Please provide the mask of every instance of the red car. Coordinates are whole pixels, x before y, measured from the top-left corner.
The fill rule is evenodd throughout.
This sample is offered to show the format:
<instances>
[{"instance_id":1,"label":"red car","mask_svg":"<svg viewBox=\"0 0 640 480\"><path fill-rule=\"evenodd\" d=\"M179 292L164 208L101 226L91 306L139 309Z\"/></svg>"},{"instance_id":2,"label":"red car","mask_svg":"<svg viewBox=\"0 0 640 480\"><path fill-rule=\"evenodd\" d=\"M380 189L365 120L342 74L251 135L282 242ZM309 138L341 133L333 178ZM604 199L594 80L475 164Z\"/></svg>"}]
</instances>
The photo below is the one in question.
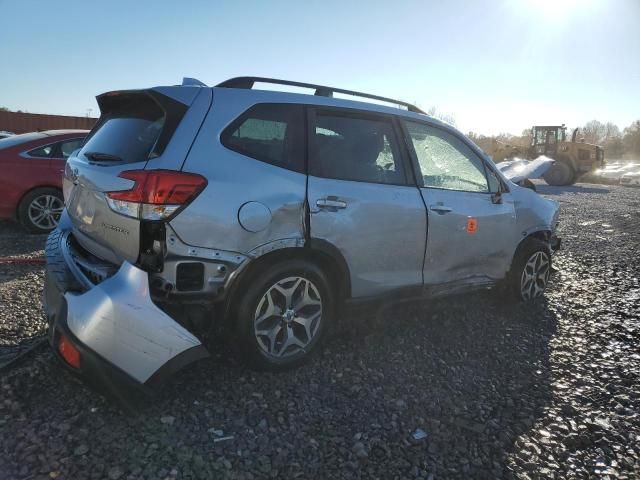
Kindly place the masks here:
<instances>
[{"instance_id":1,"label":"red car","mask_svg":"<svg viewBox=\"0 0 640 480\"><path fill-rule=\"evenodd\" d=\"M55 227L64 207L61 186L66 158L81 145L88 131L84 130L52 130L11 136L0 140L0 219L17 219L30 231L36 233L46 233Z\"/></svg>"}]
</instances>

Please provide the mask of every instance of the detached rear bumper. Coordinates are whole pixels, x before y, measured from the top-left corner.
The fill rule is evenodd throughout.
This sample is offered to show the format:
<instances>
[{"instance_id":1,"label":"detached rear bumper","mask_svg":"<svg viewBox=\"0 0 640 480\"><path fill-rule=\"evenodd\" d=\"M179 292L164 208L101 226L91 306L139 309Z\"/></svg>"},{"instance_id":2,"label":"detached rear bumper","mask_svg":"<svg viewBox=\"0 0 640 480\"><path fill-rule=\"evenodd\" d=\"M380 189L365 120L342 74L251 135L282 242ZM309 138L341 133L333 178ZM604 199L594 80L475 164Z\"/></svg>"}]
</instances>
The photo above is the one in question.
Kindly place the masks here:
<instances>
[{"instance_id":1,"label":"detached rear bumper","mask_svg":"<svg viewBox=\"0 0 640 480\"><path fill-rule=\"evenodd\" d=\"M150 389L182 367L194 361L208 356L208 352L198 339L168 316L151 301L147 273L125 262L115 274L94 286L76 265L68 240L70 232L57 229L49 235L46 249L47 265L43 302L49 325L49 341L57 356L74 372L101 389L126 402L133 394L150 393ZM62 338L80 353L79 365L73 366L66 362L58 349Z\"/></svg>"}]
</instances>

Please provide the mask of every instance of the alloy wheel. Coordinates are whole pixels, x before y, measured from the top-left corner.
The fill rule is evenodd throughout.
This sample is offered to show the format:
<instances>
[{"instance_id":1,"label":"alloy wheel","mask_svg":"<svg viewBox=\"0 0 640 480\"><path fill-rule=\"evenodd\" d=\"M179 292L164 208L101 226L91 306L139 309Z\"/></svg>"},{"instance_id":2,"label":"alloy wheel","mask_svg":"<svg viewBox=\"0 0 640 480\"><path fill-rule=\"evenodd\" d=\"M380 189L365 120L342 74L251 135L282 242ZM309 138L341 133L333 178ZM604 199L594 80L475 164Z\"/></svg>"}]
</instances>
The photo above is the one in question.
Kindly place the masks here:
<instances>
[{"instance_id":1,"label":"alloy wheel","mask_svg":"<svg viewBox=\"0 0 640 480\"><path fill-rule=\"evenodd\" d=\"M306 350L318 333L322 317L322 299L318 289L314 283L304 277L292 276L278 281L269 288L261 298L256 309L254 319L254 333L262 351L271 357L284 358Z\"/></svg>"},{"instance_id":2,"label":"alloy wheel","mask_svg":"<svg viewBox=\"0 0 640 480\"><path fill-rule=\"evenodd\" d=\"M28 216L31 223L38 228L45 230L50 230L57 226L58 221L64 209L64 205L61 199L53 195L42 195L33 199L28 208Z\"/></svg>"},{"instance_id":3,"label":"alloy wheel","mask_svg":"<svg viewBox=\"0 0 640 480\"><path fill-rule=\"evenodd\" d=\"M548 253L541 251L537 251L530 256L526 263L521 276L521 295L524 300L530 300L541 296L546 288L550 274L550 259Z\"/></svg>"}]
</instances>

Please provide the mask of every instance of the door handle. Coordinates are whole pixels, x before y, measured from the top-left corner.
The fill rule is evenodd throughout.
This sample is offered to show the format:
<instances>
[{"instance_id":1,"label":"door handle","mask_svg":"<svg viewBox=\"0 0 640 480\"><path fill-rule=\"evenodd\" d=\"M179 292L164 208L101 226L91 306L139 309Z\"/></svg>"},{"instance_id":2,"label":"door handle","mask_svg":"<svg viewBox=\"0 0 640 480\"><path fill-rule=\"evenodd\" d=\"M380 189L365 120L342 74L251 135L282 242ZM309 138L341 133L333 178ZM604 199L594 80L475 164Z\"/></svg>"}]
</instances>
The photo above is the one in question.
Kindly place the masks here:
<instances>
[{"instance_id":1,"label":"door handle","mask_svg":"<svg viewBox=\"0 0 640 480\"><path fill-rule=\"evenodd\" d=\"M452 208L441 204L430 205L430 210L437 212L437 213L442 215L448 213L452 211Z\"/></svg>"},{"instance_id":2,"label":"door handle","mask_svg":"<svg viewBox=\"0 0 640 480\"><path fill-rule=\"evenodd\" d=\"M327 198L322 198L317 200L316 203L317 207L321 208L334 209L343 209L347 207L347 203L343 201L336 198L329 197Z\"/></svg>"}]
</instances>

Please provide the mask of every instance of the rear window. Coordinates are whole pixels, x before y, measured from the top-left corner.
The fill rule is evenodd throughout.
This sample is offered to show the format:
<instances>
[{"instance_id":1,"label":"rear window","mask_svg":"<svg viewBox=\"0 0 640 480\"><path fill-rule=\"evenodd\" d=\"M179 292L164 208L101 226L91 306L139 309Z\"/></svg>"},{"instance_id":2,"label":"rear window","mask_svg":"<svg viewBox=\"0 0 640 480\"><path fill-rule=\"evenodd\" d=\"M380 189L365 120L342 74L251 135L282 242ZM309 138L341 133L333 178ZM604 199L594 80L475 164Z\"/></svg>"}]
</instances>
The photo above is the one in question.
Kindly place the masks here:
<instances>
[{"instance_id":1,"label":"rear window","mask_svg":"<svg viewBox=\"0 0 640 480\"><path fill-rule=\"evenodd\" d=\"M300 105L286 104L258 104L251 108L231 124L222 134L221 141L225 147L261 161L280 167L300 172L304 172L304 141L303 137L304 127L303 109Z\"/></svg>"},{"instance_id":2,"label":"rear window","mask_svg":"<svg viewBox=\"0 0 640 480\"><path fill-rule=\"evenodd\" d=\"M98 99L102 114L99 123L89 136L79 154L91 160L107 159L111 161L120 159L122 163L130 163L144 161L161 155L187 109L186 105L153 91L119 93L102 94Z\"/></svg>"},{"instance_id":3,"label":"rear window","mask_svg":"<svg viewBox=\"0 0 640 480\"><path fill-rule=\"evenodd\" d=\"M125 163L129 163L147 160L151 151L159 136L164 123L164 116L157 118L116 117L106 119L94 134L90 138L79 153L86 156L93 153L118 157Z\"/></svg>"},{"instance_id":4,"label":"rear window","mask_svg":"<svg viewBox=\"0 0 640 480\"><path fill-rule=\"evenodd\" d=\"M4 138L0 139L0 150L6 149L24 143L32 141L41 139L47 137L45 134L37 132L34 132L11 136Z\"/></svg>"}]
</instances>

